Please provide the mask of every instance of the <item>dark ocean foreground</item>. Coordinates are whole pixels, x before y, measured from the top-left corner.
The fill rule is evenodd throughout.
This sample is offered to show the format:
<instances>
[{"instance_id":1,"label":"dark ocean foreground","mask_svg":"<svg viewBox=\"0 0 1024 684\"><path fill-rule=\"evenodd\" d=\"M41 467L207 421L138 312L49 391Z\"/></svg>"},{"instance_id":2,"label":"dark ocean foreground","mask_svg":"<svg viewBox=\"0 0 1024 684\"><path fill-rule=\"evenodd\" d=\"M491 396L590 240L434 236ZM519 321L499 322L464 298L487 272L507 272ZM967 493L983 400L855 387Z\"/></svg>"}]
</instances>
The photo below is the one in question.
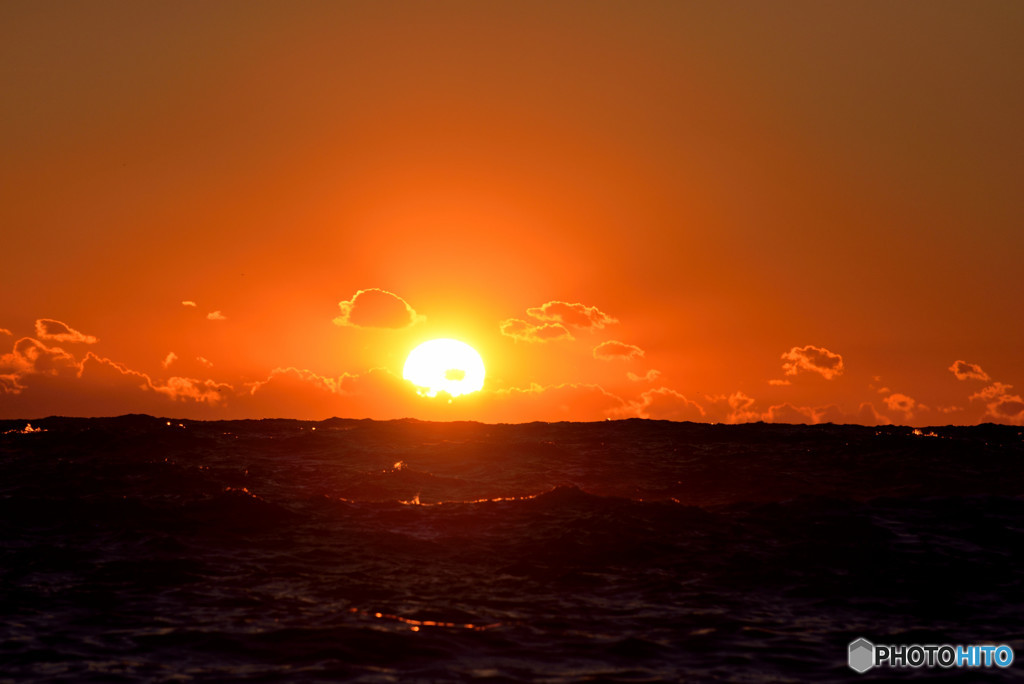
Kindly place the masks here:
<instances>
[{"instance_id":1,"label":"dark ocean foreground","mask_svg":"<svg viewBox=\"0 0 1024 684\"><path fill-rule=\"evenodd\" d=\"M115 419L44 419L26 431L24 422L0 421L0 682L326 682L330 681L653 682L1021 681L1024 668L1024 448L1020 428L993 426L924 429L765 425L715 426L645 421L507 425L336 420L196 422L129 416ZM859 676L847 666L847 645L860 636L878 644L1009 644L1020 659L1007 669L875 669Z\"/></svg>"}]
</instances>

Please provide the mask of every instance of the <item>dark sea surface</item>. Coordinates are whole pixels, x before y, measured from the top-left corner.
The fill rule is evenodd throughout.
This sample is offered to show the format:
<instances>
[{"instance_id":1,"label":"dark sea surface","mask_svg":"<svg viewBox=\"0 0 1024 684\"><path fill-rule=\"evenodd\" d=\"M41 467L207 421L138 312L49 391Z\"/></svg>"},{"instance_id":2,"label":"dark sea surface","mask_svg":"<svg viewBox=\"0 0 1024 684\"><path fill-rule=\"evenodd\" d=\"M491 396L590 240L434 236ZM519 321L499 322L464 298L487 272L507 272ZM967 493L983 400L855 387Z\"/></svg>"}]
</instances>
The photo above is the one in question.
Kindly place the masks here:
<instances>
[{"instance_id":1,"label":"dark sea surface","mask_svg":"<svg viewBox=\"0 0 1024 684\"><path fill-rule=\"evenodd\" d=\"M932 428L752 425L716 426L650 421L505 425L346 420L194 422L127 416L110 419L44 418L25 433L25 421L0 421L0 682L329 682L333 681L656 682L1023 681L1024 668L1024 443L1019 427L992 426ZM1021 659L1006 669L876 669L859 676L847 666L847 645L859 636L881 644L1009 644Z\"/></svg>"}]
</instances>

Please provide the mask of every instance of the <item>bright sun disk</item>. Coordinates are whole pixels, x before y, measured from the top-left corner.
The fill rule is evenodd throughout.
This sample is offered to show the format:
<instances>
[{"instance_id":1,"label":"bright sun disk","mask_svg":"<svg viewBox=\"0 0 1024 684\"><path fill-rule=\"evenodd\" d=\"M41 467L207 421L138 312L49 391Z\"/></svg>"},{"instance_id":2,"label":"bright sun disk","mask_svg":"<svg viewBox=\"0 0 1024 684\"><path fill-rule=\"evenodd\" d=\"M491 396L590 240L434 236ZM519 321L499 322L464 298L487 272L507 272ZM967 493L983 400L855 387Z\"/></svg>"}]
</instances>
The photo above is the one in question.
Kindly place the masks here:
<instances>
[{"instance_id":1,"label":"bright sun disk","mask_svg":"<svg viewBox=\"0 0 1024 684\"><path fill-rule=\"evenodd\" d=\"M442 338L424 342L410 352L403 369L403 378L413 383L417 388L419 394L430 397L434 397L442 391L453 397L477 391L483 387L485 370L482 358L469 344L453 339Z\"/></svg>"}]
</instances>

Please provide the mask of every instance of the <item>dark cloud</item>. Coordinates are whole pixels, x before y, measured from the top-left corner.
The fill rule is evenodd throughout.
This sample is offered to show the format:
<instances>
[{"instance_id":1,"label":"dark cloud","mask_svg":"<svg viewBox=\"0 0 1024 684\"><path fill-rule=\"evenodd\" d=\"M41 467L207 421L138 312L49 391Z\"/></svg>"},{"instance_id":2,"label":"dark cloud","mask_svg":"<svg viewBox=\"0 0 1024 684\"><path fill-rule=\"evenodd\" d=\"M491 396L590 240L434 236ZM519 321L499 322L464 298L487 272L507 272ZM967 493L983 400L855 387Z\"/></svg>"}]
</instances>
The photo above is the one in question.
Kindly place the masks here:
<instances>
[{"instance_id":1,"label":"dark cloud","mask_svg":"<svg viewBox=\"0 0 1024 684\"><path fill-rule=\"evenodd\" d=\"M992 384L969 396L971 401L978 400L984 401L986 406L985 417L993 422L1019 424L1024 423L1024 400L1021 396L1008 393L1014 386L994 381Z\"/></svg>"},{"instance_id":2,"label":"dark cloud","mask_svg":"<svg viewBox=\"0 0 1024 684\"><path fill-rule=\"evenodd\" d=\"M241 407L245 414L302 418L324 418L332 416L385 419L429 412L433 409L446 408L442 402L425 400L418 396L411 384L385 369L372 369L359 374L346 373L339 376L326 376L311 370L292 367L281 367L273 370L265 380L247 384ZM430 418L445 416L431 414Z\"/></svg>"},{"instance_id":3,"label":"dark cloud","mask_svg":"<svg viewBox=\"0 0 1024 684\"><path fill-rule=\"evenodd\" d=\"M107 384L112 384L109 379L120 375L127 385L154 392L174 401L191 401L201 404L215 405L225 403L235 391L231 385L210 380L175 376L163 381L155 381L148 374L131 369L120 363L89 352L80 365L79 375L87 384L94 383L98 377L105 375L108 379Z\"/></svg>"},{"instance_id":4,"label":"dark cloud","mask_svg":"<svg viewBox=\"0 0 1024 684\"><path fill-rule=\"evenodd\" d=\"M821 407L801 406L795 406L788 403L770 407L763 417L766 422L798 424L813 424L830 423L841 424L855 422L846 414L836 405L829 405Z\"/></svg>"},{"instance_id":5,"label":"dark cloud","mask_svg":"<svg viewBox=\"0 0 1024 684\"><path fill-rule=\"evenodd\" d=\"M491 422L520 422L536 420L599 420L626 416L629 407L624 400L596 385L582 384L566 384L551 386L532 385L527 388L486 389L458 397L450 405L445 399L420 397L410 383L384 369L373 369L364 373L327 377L305 369L278 368L266 380L250 384L243 404L248 412L266 415L325 416L336 415L348 417L392 418L398 415L416 415L432 420L453 420L470 419Z\"/></svg>"},{"instance_id":6,"label":"dark cloud","mask_svg":"<svg viewBox=\"0 0 1024 684\"><path fill-rule=\"evenodd\" d=\"M812 407L808 406L797 406L787 403L770 407L763 417L766 422L797 424L820 424L824 423L874 425L891 423L888 419L878 413L870 403L866 402L860 405L856 414L849 414L845 412L838 406L833 404L825 406Z\"/></svg>"},{"instance_id":7,"label":"dark cloud","mask_svg":"<svg viewBox=\"0 0 1024 684\"><path fill-rule=\"evenodd\" d=\"M36 339L25 337L16 341L11 352L4 354L0 357L0 373L15 376L22 376L36 374L57 374L64 371L76 371L78 366L77 362L73 356L59 347L49 347Z\"/></svg>"},{"instance_id":8,"label":"dark cloud","mask_svg":"<svg viewBox=\"0 0 1024 684\"><path fill-rule=\"evenodd\" d=\"M124 367L116 368L89 352L80 364L69 358L62 358L60 372L23 374L19 379L21 390L15 398L17 404L12 408L0 396L0 410L26 417L34 417L57 414L83 416L115 415L132 412L143 412L159 415L161 407L166 405L166 401L158 399L153 393L148 392L148 377L140 373L126 375Z\"/></svg>"},{"instance_id":9,"label":"dark cloud","mask_svg":"<svg viewBox=\"0 0 1024 684\"><path fill-rule=\"evenodd\" d=\"M766 422L792 424L815 424L819 422L816 415L815 410L809 407L796 407L789 403L784 403L780 405L770 406L763 418Z\"/></svg>"},{"instance_id":10,"label":"dark cloud","mask_svg":"<svg viewBox=\"0 0 1024 684\"><path fill-rule=\"evenodd\" d=\"M740 423L762 421L763 417L762 413L755 409L756 400L739 390L728 395L720 395L708 396L706 400L713 405L709 408L710 420L717 422Z\"/></svg>"},{"instance_id":11,"label":"dark cloud","mask_svg":"<svg viewBox=\"0 0 1024 684\"><path fill-rule=\"evenodd\" d=\"M730 422L736 423L747 422L755 422L763 419L758 411L754 410L755 399L740 391L738 391L728 396L728 404L730 408L729 418Z\"/></svg>"},{"instance_id":12,"label":"dark cloud","mask_svg":"<svg viewBox=\"0 0 1024 684\"><path fill-rule=\"evenodd\" d=\"M93 344L99 341L93 336L84 334L71 328L63 322L51 319L38 319L35 323L35 331L38 338L42 340L70 343L76 343Z\"/></svg>"},{"instance_id":13,"label":"dark cloud","mask_svg":"<svg viewBox=\"0 0 1024 684\"><path fill-rule=\"evenodd\" d=\"M814 414L818 423L830 423L839 424L855 422L836 405L830 405L814 409Z\"/></svg>"},{"instance_id":14,"label":"dark cloud","mask_svg":"<svg viewBox=\"0 0 1024 684\"><path fill-rule=\"evenodd\" d=\"M89 351L79 363L62 349L49 348L38 341L25 338L12 353L4 356L4 363L22 367L19 373L2 373L0 386L17 393L14 406L0 394L0 412L26 416L60 413L68 415L89 416L115 415L132 412L144 412L156 415L166 415L171 412L180 417L208 418L223 415L210 412L212 407L222 408L234 394L233 388L227 384L205 379L173 377L165 381L154 380L151 376ZM171 409L173 402L182 402L186 406Z\"/></svg>"},{"instance_id":15,"label":"dark cloud","mask_svg":"<svg viewBox=\"0 0 1024 684\"><path fill-rule=\"evenodd\" d=\"M689 399L679 392L665 387L649 390L641 394L639 402L634 404L638 417L662 420L685 421L699 422L705 420L706 413L703 407L696 402Z\"/></svg>"},{"instance_id":16,"label":"dark cloud","mask_svg":"<svg viewBox=\"0 0 1024 684\"><path fill-rule=\"evenodd\" d=\"M977 364L972 364L962 360L957 360L948 368L958 380L965 380L972 379L982 381L990 381L989 375Z\"/></svg>"},{"instance_id":17,"label":"dark cloud","mask_svg":"<svg viewBox=\"0 0 1024 684\"><path fill-rule=\"evenodd\" d=\"M891 421L883 415L879 413L871 402L862 402L859 407L857 417L857 423L870 426L875 425L884 425L891 424Z\"/></svg>"},{"instance_id":18,"label":"dark cloud","mask_svg":"<svg viewBox=\"0 0 1024 684\"><path fill-rule=\"evenodd\" d=\"M824 348L811 345L800 347L794 347L780 357L786 362L782 365L785 375L795 375L803 371L808 371L816 373L828 380L842 374L844 368L842 356Z\"/></svg>"},{"instance_id":19,"label":"dark cloud","mask_svg":"<svg viewBox=\"0 0 1024 684\"><path fill-rule=\"evenodd\" d=\"M1018 424L1024 422L1024 399L1016 395L1001 395L988 405L988 415L1001 422L1010 422Z\"/></svg>"},{"instance_id":20,"label":"dark cloud","mask_svg":"<svg viewBox=\"0 0 1024 684\"><path fill-rule=\"evenodd\" d=\"M368 328L383 328L398 329L407 327L424 320L423 316L417 314L404 299L388 291L376 288L357 291L350 300L339 302L341 314L333 320L338 326L350 326Z\"/></svg>"},{"instance_id":21,"label":"dark cloud","mask_svg":"<svg viewBox=\"0 0 1024 684\"><path fill-rule=\"evenodd\" d=\"M280 367L274 369L265 380L248 383L246 386L250 395L271 391L274 385L297 382L303 387L307 388L311 387L321 392L332 394L340 393L340 379L321 375L307 369L301 369L294 367Z\"/></svg>"},{"instance_id":22,"label":"dark cloud","mask_svg":"<svg viewBox=\"0 0 1024 684\"><path fill-rule=\"evenodd\" d=\"M482 392L480 408L485 420L507 422L547 421L558 420L589 421L630 416L630 404L598 385L566 383L552 386L533 385L528 388L511 388Z\"/></svg>"}]
</instances>

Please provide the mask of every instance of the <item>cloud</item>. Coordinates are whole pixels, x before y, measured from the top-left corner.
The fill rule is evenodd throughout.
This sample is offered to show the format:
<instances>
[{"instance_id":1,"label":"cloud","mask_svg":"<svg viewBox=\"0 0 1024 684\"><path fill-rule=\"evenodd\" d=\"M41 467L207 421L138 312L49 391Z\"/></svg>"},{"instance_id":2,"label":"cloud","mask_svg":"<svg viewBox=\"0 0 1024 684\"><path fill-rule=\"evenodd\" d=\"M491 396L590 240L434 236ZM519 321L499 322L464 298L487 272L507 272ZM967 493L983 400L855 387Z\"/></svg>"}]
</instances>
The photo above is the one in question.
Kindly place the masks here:
<instances>
[{"instance_id":1,"label":"cloud","mask_svg":"<svg viewBox=\"0 0 1024 684\"><path fill-rule=\"evenodd\" d=\"M97 338L93 336L84 334L71 328L64 323L53 319L38 319L35 323L35 331L38 338L42 340L61 342L92 344L99 342Z\"/></svg>"},{"instance_id":2,"label":"cloud","mask_svg":"<svg viewBox=\"0 0 1024 684\"><path fill-rule=\"evenodd\" d=\"M795 406L789 403L772 406L763 414L762 418L765 422L796 424L820 424L824 423L845 424L858 421L854 420L837 406L833 404L821 407Z\"/></svg>"},{"instance_id":3,"label":"cloud","mask_svg":"<svg viewBox=\"0 0 1024 684\"><path fill-rule=\"evenodd\" d=\"M267 379L246 384L249 389L249 395L255 395L268 385L283 378L297 380L307 385L311 385L327 393L338 393L340 384L337 379L319 375L307 369L299 369L295 367L279 367L272 370Z\"/></svg>"},{"instance_id":4,"label":"cloud","mask_svg":"<svg viewBox=\"0 0 1024 684\"><path fill-rule=\"evenodd\" d=\"M81 378L100 370L106 371L107 377L112 377L112 371L128 379L132 385L145 390L149 390L175 401L193 401L197 403L213 405L223 403L233 392L233 387L226 383L221 383L208 379L204 380L177 376L168 378L165 382L154 381L148 374L133 370L110 359L101 357L89 352L80 364L78 375ZM89 371L90 366L93 370Z\"/></svg>"},{"instance_id":5,"label":"cloud","mask_svg":"<svg viewBox=\"0 0 1024 684\"><path fill-rule=\"evenodd\" d=\"M148 374L133 370L122 364L105 357L101 357L89 351L78 367L77 378L82 378L105 375L109 378L127 379L131 387L139 389L154 389L154 383Z\"/></svg>"},{"instance_id":6,"label":"cloud","mask_svg":"<svg viewBox=\"0 0 1024 684\"><path fill-rule=\"evenodd\" d=\"M0 395L5 394L19 394L25 389L25 385L20 383L20 375L13 373L6 374L0 374Z\"/></svg>"},{"instance_id":7,"label":"cloud","mask_svg":"<svg viewBox=\"0 0 1024 684\"><path fill-rule=\"evenodd\" d=\"M864 425L883 425L892 424L889 419L877 411L872 402L862 402L859 407L857 417L857 423Z\"/></svg>"},{"instance_id":8,"label":"cloud","mask_svg":"<svg viewBox=\"0 0 1024 684\"><path fill-rule=\"evenodd\" d=\"M533 384L528 388L510 388L480 393L482 419L492 421L519 422L539 420L548 421L558 420L589 421L623 417L633 415L629 403L598 385L566 383L552 386Z\"/></svg>"},{"instance_id":9,"label":"cloud","mask_svg":"<svg viewBox=\"0 0 1024 684\"><path fill-rule=\"evenodd\" d=\"M653 381L662 375L660 371L655 369L650 369L645 375L639 375L632 372L627 372L627 378L631 381L635 382L646 381Z\"/></svg>"},{"instance_id":10,"label":"cloud","mask_svg":"<svg viewBox=\"0 0 1024 684\"><path fill-rule=\"evenodd\" d=\"M420 397L410 383L384 368L332 377L301 368L276 368L263 380L246 384L235 384L177 373L166 379L135 370L117 361L88 352L80 361L63 349L32 338L23 338L7 353L0 356L0 415L34 418L54 414L89 416L144 412L159 416L202 419L267 417L324 418L334 415L358 418L392 419L410 415L427 420L475 420L495 422L520 422L532 420L598 420L636 415L627 401L597 385L573 384L486 389L448 401ZM176 368L184 362L175 352L168 352L162 360L168 368ZM651 410L665 412L663 398L652 395Z\"/></svg>"},{"instance_id":11,"label":"cloud","mask_svg":"<svg viewBox=\"0 0 1024 684\"><path fill-rule=\"evenodd\" d=\"M167 399L210 406L222 404L234 391L230 385L209 380L175 377L163 382L154 380L147 374L89 352L78 362L73 355L58 347L50 347L34 338L22 338L16 342L12 351L0 357L0 412L25 416L59 414L85 416L110 415L132 412L147 412L159 415L167 411ZM210 417L208 412L192 413L196 417ZM11 404L13 394L16 402Z\"/></svg>"},{"instance_id":12,"label":"cloud","mask_svg":"<svg viewBox=\"0 0 1024 684\"><path fill-rule=\"evenodd\" d=\"M13 335L11 331L4 328L0 328L0 334L11 336Z\"/></svg>"},{"instance_id":13,"label":"cloud","mask_svg":"<svg viewBox=\"0 0 1024 684\"><path fill-rule=\"evenodd\" d=\"M162 368L166 369L179 360L179 358L175 352L170 351L161 363ZM195 358L198 363L207 368L213 367L213 363L204 357L200 356Z\"/></svg>"},{"instance_id":14,"label":"cloud","mask_svg":"<svg viewBox=\"0 0 1024 684\"><path fill-rule=\"evenodd\" d=\"M785 362L782 367L785 375L795 375L802 371L810 371L816 373L829 380L843 373L843 360L841 356L824 348L811 345L801 347L794 347L780 356Z\"/></svg>"},{"instance_id":15,"label":"cloud","mask_svg":"<svg viewBox=\"0 0 1024 684\"><path fill-rule=\"evenodd\" d=\"M902 412L907 420L911 419L917 403L913 398L901 393L895 393L884 398L884 402L889 410Z\"/></svg>"},{"instance_id":16,"label":"cloud","mask_svg":"<svg viewBox=\"0 0 1024 684\"><path fill-rule=\"evenodd\" d=\"M814 415L818 423L829 423L840 424L853 422L857 421L851 421L850 417L837 406L833 404L827 406L813 409Z\"/></svg>"},{"instance_id":17,"label":"cloud","mask_svg":"<svg viewBox=\"0 0 1024 684\"><path fill-rule=\"evenodd\" d=\"M922 418L921 414L926 414L932 410L926 405L903 393L893 393L888 396L883 398L883 402L890 411L898 412L904 414L896 419L908 423L916 417L919 421L927 418ZM886 387L879 391L889 391Z\"/></svg>"},{"instance_id":18,"label":"cloud","mask_svg":"<svg viewBox=\"0 0 1024 684\"><path fill-rule=\"evenodd\" d=\"M248 384L248 395L242 399L248 415L267 415L288 417L337 416L383 419L412 415L425 420L476 420L486 422L517 422L562 420L587 421L635 416L629 403L597 385L568 383L550 386L535 384L522 388L488 389L454 398L451 403L442 398L427 398L419 396L411 384L386 369L375 369L359 374L345 374L339 377L325 376L307 369L290 367L275 369L266 380Z\"/></svg>"},{"instance_id":19,"label":"cloud","mask_svg":"<svg viewBox=\"0 0 1024 684\"><path fill-rule=\"evenodd\" d=\"M546 342L562 339L573 340L572 336L568 329L560 323L546 323L535 325L519 319L511 318L500 323L500 329L502 334L519 341L532 342Z\"/></svg>"},{"instance_id":20,"label":"cloud","mask_svg":"<svg viewBox=\"0 0 1024 684\"><path fill-rule=\"evenodd\" d=\"M705 421L706 413L703 407L676 391L665 387L649 390L641 394L639 402L634 404L638 416L644 418L679 421Z\"/></svg>"},{"instance_id":21,"label":"cloud","mask_svg":"<svg viewBox=\"0 0 1024 684\"><path fill-rule=\"evenodd\" d=\"M591 330L600 329L617 321L595 307L586 306L580 303L570 303L559 301L550 301L538 307L528 308L527 314L542 322L538 324L515 318L506 319L499 324L502 334L520 341L533 342L543 342L563 339L572 341L573 337L567 326Z\"/></svg>"},{"instance_id":22,"label":"cloud","mask_svg":"<svg viewBox=\"0 0 1024 684\"><path fill-rule=\"evenodd\" d=\"M985 417L1000 423L1024 424L1024 400L1018 395L1008 394L1013 386L999 382L995 382L970 396L970 400L983 400L986 406Z\"/></svg>"},{"instance_id":23,"label":"cloud","mask_svg":"<svg viewBox=\"0 0 1024 684\"><path fill-rule=\"evenodd\" d=\"M603 360L624 359L628 360L644 356L644 351L639 347L614 340L610 340L597 345L593 350L594 357Z\"/></svg>"},{"instance_id":24,"label":"cloud","mask_svg":"<svg viewBox=\"0 0 1024 684\"><path fill-rule=\"evenodd\" d=\"M241 411L248 416L255 415L309 419L336 416L355 418L389 419L404 416L421 415L423 411L416 411L418 405L425 410L450 408L442 401L422 401L411 384L385 369L372 369L360 374L346 373L336 377L326 376L308 369L293 367L274 368L265 380L246 384L247 391L241 399Z\"/></svg>"},{"instance_id":25,"label":"cloud","mask_svg":"<svg viewBox=\"0 0 1024 684\"><path fill-rule=\"evenodd\" d=\"M774 423L799 424L821 424L825 423L840 424L854 424L866 425L891 424L888 419L877 412L872 404L868 402L861 403L855 415L847 413L835 404L815 407L809 406L796 406L788 402L778 405L771 406L762 416L762 421Z\"/></svg>"},{"instance_id":26,"label":"cloud","mask_svg":"<svg viewBox=\"0 0 1024 684\"><path fill-rule=\"evenodd\" d=\"M280 367L272 370L266 379L247 384L248 393L241 399L247 414L292 418L320 419L336 415L344 415L348 417L375 417L370 406L362 406L363 413L347 414L339 402L341 379L321 375L310 370L293 367Z\"/></svg>"},{"instance_id":27,"label":"cloud","mask_svg":"<svg viewBox=\"0 0 1024 684\"><path fill-rule=\"evenodd\" d=\"M86 417L130 413L149 413L155 415L167 415L172 404L167 400L178 400L186 403L185 409L174 409L174 413L181 417L211 418L210 406L220 406L231 391L230 386L211 381L188 378L173 378L165 382L156 381L145 373L131 369L120 363L88 352L80 362L64 350L47 346L37 340L26 338L17 343L14 351L3 356L3 365L20 367L20 372L0 372L0 413L28 417L48 415L73 415Z\"/></svg>"},{"instance_id":28,"label":"cloud","mask_svg":"<svg viewBox=\"0 0 1024 684\"><path fill-rule=\"evenodd\" d=\"M991 400L997 397L1005 395L1014 386L998 382L993 382L992 384L971 395L968 400L974 400L978 399L985 400Z\"/></svg>"},{"instance_id":29,"label":"cloud","mask_svg":"<svg viewBox=\"0 0 1024 684\"><path fill-rule=\"evenodd\" d=\"M180 303L184 306L189 307L197 307L197 303L193 301L189 300L184 300Z\"/></svg>"},{"instance_id":30,"label":"cloud","mask_svg":"<svg viewBox=\"0 0 1024 684\"><path fill-rule=\"evenodd\" d=\"M342 314L332 320L336 325L369 328L385 328L398 329L408 327L426 319L417 313L404 299L386 290L371 288L357 291L350 300L338 302Z\"/></svg>"},{"instance_id":31,"label":"cloud","mask_svg":"<svg viewBox=\"0 0 1024 684\"><path fill-rule=\"evenodd\" d=\"M219 383L212 380L204 380L182 377L172 377L162 384L152 384L151 389L170 398L175 401L187 401L191 400L199 403L216 404L224 402L233 390L231 385L224 383Z\"/></svg>"},{"instance_id":32,"label":"cloud","mask_svg":"<svg viewBox=\"0 0 1024 684\"><path fill-rule=\"evenodd\" d=\"M249 396L258 397L265 403L269 403L271 399L277 399L279 403L293 408L300 404L307 408L318 406L321 415L325 398L342 394L342 386L346 378L351 377L347 374L337 377L324 376L308 369L302 369L294 367L279 367L272 370L265 380L253 382L246 385ZM316 411L305 415L317 415Z\"/></svg>"},{"instance_id":33,"label":"cloud","mask_svg":"<svg viewBox=\"0 0 1024 684\"><path fill-rule=\"evenodd\" d=\"M220 321L227 320L227 318L220 310L216 310L206 315L208 320L213 320Z\"/></svg>"},{"instance_id":34,"label":"cloud","mask_svg":"<svg viewBox=\"0 0 1024 684\"><path fill-rule=\"evenodd\" d=\"M537 420L599 420L632 416L628 402L596 385L569 383L551 386L533 384L525 388L488 389L454 398L451 403L442 398L427 398L419 396L411 384L386 369L375 369L359 374L345 374L339 377L325 376L310 370L291 367L275 369L267 379L247 385L249 396L242 398L247 415L268 415L290 417L331 416L384 419L413 415L426 420L476 420L486 422L521 422Z\"/></svg>"},{"instance_id":35,"label":"cloud","mask_svg":"<svg viewBox=\"0 0 1024 684\"><path fill-rule=\"evenodd\" d=\"M24 337L15 342L11 351L0 356L0 395L20 395L32 384L46 378L75 377L78 370L78 364L73 355L58 347L50 347L33 338Z\"/></svg>"},{"instance_id":36,"label":"cloud","mask_svg":"<svg viewBox=\"0 0 1024 684\"><path fill-rule=\"evenodd\" d=\"M550 301L539 307L529 308L527 314L541 321L551 321L579 328L599 329L618 321L595 307L589 307L579 303L570 303L559 301Z\"/></svg>"},{"instance_id":37,"label":"cloud","mask_svg":"<svg viewBox=\"0 0 1024 684\"><path fill-rule=\"evenodd\" d=\"M761 414L754 410L755 399L738 390L728 397L728 404L731 410L729 414L729 420L734 423L747 422L754 422L762 419Z\"/></svg>"},{"instance_id":38,"label":"cloud","mask_svg":"<svg viewBox=\"0 0 1024 684\"><path fill-rule=\"evenodd\" d=\"M763 418L766 422L792 424L815 424L819 422L817 415L815 410L809 407L796 407L789 403L782 404L769 407L768 411L764 414Z\"/></svg>"},{"instance_id":39,"label":"cloud","mask_svg":"<svg viewBox=\"0 0 1024 684\"><path fill-rule=\"evenodd\" d=\"M771 379L767 382L773 386L787 386L791 385L791 381L784 379Z\"/></svg>"},{"instance_id":40,"label":"cloud","mask_svg":"<svg viewBox=\"0 0 1024 684\"><path fill-rule=\"evenodd\" d=\"M19 376L38 374L55 375L66 370L77 369L77 362L73 356L59 347L48 347L41 342L32 338L24 337L15 342L12 351L0 356L0 374Z\"/></svg>"},{"instance_id":41,"label":"cloud","mask_svg":"<svg viewBox=\"0 0 1024 684\"><path fill-rule=\"evenodd\" d=\"M983 381L990 381L989 375L977 364L972 364L962 360L957 360L948 368L958 380L962 380L973 379Z\"/></svg>"},{"instance_id":42,"label":"cloud","mask_svg":"<svg viewBox=\"0 0 1024 684\"><path fill-rule=\"evenodd\" d=\"M1005 394L997 397L987 405L987 412L986 414L998 422L1010 422L1016 424L1020 424L1024 423L1024 400L1018 395L1009 395Z\"/></svg>"},{"instance_id":43,"label":"cloud","mask_svg":"<svg viewBox=\"0 0 1024 684\"><path fill-rule=\"evenodd\" d=\"M755 399L740 391L736 391L729 395L723 395L707 396L708 401L715 405L712 419L732 423L754 422L763 420L763 414L754 409Z\"/></svg>"}]
</instances>

